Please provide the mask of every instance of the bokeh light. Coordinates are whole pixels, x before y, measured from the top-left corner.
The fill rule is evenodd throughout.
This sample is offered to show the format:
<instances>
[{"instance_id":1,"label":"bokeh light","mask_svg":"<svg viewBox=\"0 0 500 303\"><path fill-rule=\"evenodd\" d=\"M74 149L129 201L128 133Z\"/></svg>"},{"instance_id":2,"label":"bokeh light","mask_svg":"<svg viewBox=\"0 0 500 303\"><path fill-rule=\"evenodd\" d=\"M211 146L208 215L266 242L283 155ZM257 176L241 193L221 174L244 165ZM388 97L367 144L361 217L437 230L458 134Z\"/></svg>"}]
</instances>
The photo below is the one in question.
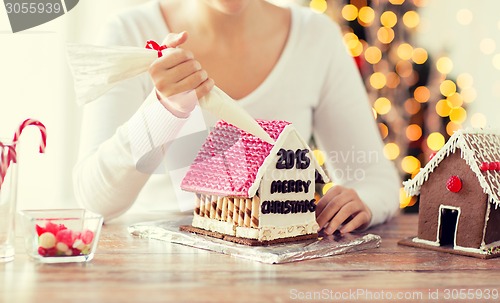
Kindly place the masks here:
<instances>
[{"instance_id":1,"label":"bokeh light","mask_svg":"<svg viewBox=\"0 0 500 303\"><path fill-rule=\"evenodd\" d=\"M399 5L403 4L405 0L389 0L390 3L394 5Z\"/></svg>"},{"instance_id":2,"label":"bokeh light","mask_svg":"<svg viewBox=\"0 0 500 303\"><path fill-rule=\"evenodd\" d=\"M487 120L485 115L481 113L476 113L471 116L471 126L475 128L485 128L487 124Z\"/></svg>"},{"instance_id":3,"label":"bokeh light","mask_svg":"<svg viewBox=\"0 0 500 303\"><path fill-rule=\"evenodd\" d=\"M344 35L344 41L352 56L355 57L359 56L362 52L363 50L363 46L358 37L356 34L349 32Z\"/></svg>"},{"instance_id":4,"label":"bokeh light","mask_svg":"<svg viewBox=\"0 0 500 303\"><path fill-rule=\"evenodd\" d=\"M416 88L414 92L414 96L415 100L421 103L423 103L427 102L430 98L430 90L425 86L420 86Z\"/></svg>"},{"instance_id":5,"label":"bokeh light","mask_svg":"<svg viewBox=\"0 0 500 303\"><path fill-rule=\"evenodd\" d=\"M416 141L420 139L422 135L422 131L421 127L417 124L410 124L406 129L406 137L411 141Z\"/></svg>"},{"instance_id":6,"label":"bokeh light","mask_svg":"<svg viewBox=\"0 0 500 303\"><path fill-rule=\"evenodd\" d=\"M366 49L364 54L365 58L366 61L371 64L376 64L380 61L382 57L382 53L380 49L378 47L374 46L371 46Z\"/></svg>"},{"instance_id":7,"label":"bokeh light","mask_svg":"<svg viewBox=\"0 0 500 303\"><path fill-rule=\"evenodd\" d=\"M351 32L347 32L349 33L344 34L343 38L345 43L347 44L351 41L359 41L359 39L357 35Z\"/></svg>"},{"instance_id":8,"label":"bokeh light","mask_svg":"<svg viewBox=\"0 0 500 303\"><path fill-rule=\"evenodd\" d=\"M496 48L496 45L495 40L494 40L490 38L485 38L481 40L480 44L480 48L481 52L487 55L492 54L493 54Z\"/></svg>"},{"instance_id":9,"label":"bokeh light","mask_svg":"<svg viewBox=\"0 0 500 303\"><path fill-rule=\"evenodd\" d=\"M388 134L389 134L389 130L386 124L382 123L378 123L379 130L382 138L383 139L387 138Z\"/></svg>"},{"instance_id":10,"label":"bokeh light","mask_svg":"<svg viewBox=\"0 0 500 303\"><path fill-rule=\"evenodd\" d=\"M493 58L492 61L493 65L496 69L500 70L500 54L496 54Z\"/></svg>"},{"instance_id":11,"label":"bokeh light","mask_svg":"<svg viewBox=\"0 0 500 303\"><path fill-rule=\"evenodd\" d=\"M397 88L400 83L400 78L397 73L393 72L389 72L386 77L387 81L386 86L390 88Z\"/></svg>"},{"instance_id":12,"label":"bokeh light","mask_svg":"<svg viewBox=\"0 0 500 303\"><path fill-rule=\"evenodd\" d=\"M358 16L358 8L354 5L350 4L343 6L341 13L343 18L348 21L352 21L356 19Z\"/></svg>"},{"instance_id":13,"label":"bokeh light","mask_svg":"<svg viewBox=\"0 0 500 303\"><path fill-rule=\"evenodd\" d=\"M457 12L456 17L456 18L459 24L466 25L470 24L472 22L473 18L473 12L468 9L461 9Z\"/></svg>"},{"instance_id":14,"label":"bokeh light","mask_svg":"<svg viewBox=\"0 0 500 303\"><path fill-rule=\"evenodd\" d=\"M392 42L395 36L394 31L392 28L386 27L382 27L378 29L377 34L377 38L380 42L384 44L388 44Z\"/></svg>"},{"instance_id":15,"label":"bokeh light","mask_svg":"<svg viewBox=\"0 0 500 303\"><path fill-rule=\"evenodd\" d=\"M467 117L467 113L465 109L461 107L457 107L459 108L452 108L450 112L449 117L451 121L458 124L462 124L466 119Z\"/></svg>"},{"instance_id":16,"label":"bokeh light","mask_svg":"<svg viewBox=\"0 0 500 303\"><path fill-rule=\"evenodd\" d=\"M384 97L379 97L374 103L374 109L376 110L378 114L383 115L388 113L391 109L391 104L390 100Z\"/></svg>"},{"instance_id":17,"label":"bokeh light","mask_svg":"<svg viewBox=\"0 0 500 303\"><path fill-rule=\"evenodd\" d=\"M398 46L397 51L398 56L403 60L408 60L412 58L413 52L413 48L410 44L406 43L403 43Z\"/></svg>"},{"instance_id":18,"label":"bokeh light","mask_svg":"<svg viewBox=\"0 0 500 303\"><path fill-rule=\"evenodd\" d=\"M413 156L407 156L403 158L401 162L401 167L404 172L411 174L419 170L421 166L421 164L419 160Z\"/></svg>"},{"instance_id":19,"label":"bokeh light","mask_svg":"<svg viewBox=\"0 0 500 303\"><path fill-rule=\"evenodd\" d=\"M426 50L422 48L414 48L413 52L412 57L413 62L417 64L424 64L428 59L428 54Z\"/></svg>"},{"instance_id":20,"label":"bokeh light","mask_svg":"<svg viewBox=\"0 0 500 303\"><path fill-rule=\"evenodd\" d=\"M416 203L417 200L416 197L412 197L408 196L404 189L405 188L400 188L399 197L400 204L400 208L404 208L412 206Z\"/></svg>"},{"instance_id":21,"label":"bokeh light","mask_svg":"<svg viewBox=\"0 0 500 303\"><path fill-rule=\"evenodd\" d=\"M447 100L443 99L440 99L436 104L436 112L439 116L444 117L448 117L451 111L451 109L448 104Z\"/></svg>"},{"instance_id":22,"label":"bokeh light","mask_svg":"<svg viewBox=\"0 0 500 303\"><path fill-rule=\"evenodd\" d=\"M325 195L328 191L330 189L334 186L334 183L332 182L328 182L330 183L327 183L323 186L322 191L323 195Z\"/></svg>"},{"instance_id":23,"label":"bokeh light","mask_svg":"<svg viewBox=\"0 0 500 303\"><path fill-rule=\"evenodd\" d=\"M413 2L415 5L415 6L419 7L423 7L427 6L427 4L428 0L413 0Z\"/></svg>"},{"instance_id":24,"label":"bokeh light","mask_svg":"<svg viewBox=\"0 0 500 303\"><path fill-rule=\"evenodd\" d=\"M465 103L470 103L474 101L477 97L477 93L475 89L476 88L471 87L469 88L465 88L461 90L461 94L463 99Z\"/></svg>"},{"instance_id":25,"label":"bokeh light","mask_svg":"<svg viewBox=\"0 0 500 303\"><path fill-rule=\"evenodd\" d=\"M451 59L447 57L440 57L436 62L436 67L440 73L445 74L449 74L453 69L453 63Z\"/></svg>"},{"instance_id":26,"label":"bokeh light","mask_svg":"<svg viewBox=\"0 0 500 303\"><path fill-rule=\"evenodd\" d=\"M410 98L405 101L404 106L405 110L408 114L413 115L419 112L421 108L421 106L419 102L412 98Z\"/></svg>"},{"instance_id":27,"label":"bokeh light","mask_svg":"<svg viewBox=\"0 0 500 303\"><path fill-rule=\"evenodd\" d=\"M384 74L380 72L374 72L370 77L369 81L371 86L376 89L380 89L384 87L386 83L386 78Z\"/></svg>"},{"instance_id":28,"label":"bokeh light","mask_svg":"<svg viewBox=\"0 0 500 303\"><path fill-rule=\"evenodd\" d=\"M468 88L472 87L473 83L473 76L468 73L462 73L457 76L457 84L461 89Z\"/></svg>"},{"instance_id":29,"label":"bokeh light","mask_svg":"<svg viewBox=\"0 0 500 303\"><path fill-rule=\"evenodd\" d=\"M411 76L413 72L413 68L411 63L408 61L399 61L396 65L396 71L399 76L403 78L406 78Z\"/></svg>"},{"instance_id":30,"label":"bokeh light","mask_svg":"<svg viewBox=\"0 0 500 303\"><path fill-rule=\"evenodd\" d=\"M427 138L427 145L431 150L436 151L437 151L443 147L445 143L445 139L443 135L441 133L437 132L432 132Z\"/></svg>"},{"instance_id":31,"label":"bokeh light","mask_svg":"<svg viewBox=\"0 0 500 303\"><path fill-rule=\"evenodd\" d=\"M450 136L452 136L455 132L461 128L461 125L451 121L447 123L446 128L446 133Z\"/></svg>"},{"instance_id":32,"label":"bokeh light","mask_svg":"<svg viewBox=\"0 0 500 303\"><path fill-rule=\"evenodd\" d=\"M325 0L311 0L311 2L309 4L310 7L314 12L319 13L321 14L325 12L327 8L327 1Z\"/></svg>"},{"instance_id":33,"label":"bokeh light","mask_svg":"<svg viewBox=\"0 0 500 303\"><path fill-rule=\"evenodd\" d=\"M418 26L420 22L420 18L419 14L415 11L407 11L403 16L403 23L409 28L414 28Z\"/></svg>"},{"instance_id":34,"label":"bokeh light","mask_svg":"<svg viewBox=\"0 0 500 303\"><path fill-rule=\"evenodd\" d=\"M382 13L380 17L380 21L383 26L391 28L395 26L397 24L398 18L397 20L397 15L392 11L386 11Z\"/></svg>"},{"instance_id":35,"label":"bokeh light","mask_svg":"<svg viewBox=\"0 0 500 303\"><path fill-rule=\"evenodd\" d=\"M442 95L447 97L453 95L455 92L456 94L456 85L453 81L449 80L444 80L440 85L440 91Z\"/></svg>"},{"instance_id":36,"label":"bokeh light","mask_svg":"<svg viewBox=\"0 0 500 303\"><path fill-rule=\"evenodd\" d=\"M462 106L463 104L463 100L462 96L458 93L455 93L447 97L447 102L450 108L458 108Z\"/></svg>"},{"instance_id":37,"label":"bokeh light","mask_svg":"<svg viewBox=\"0 0 500 303\"><path fill-rule=\"evenodd\" d=\"M363 23L366 25L370 25L374 20L375 18L375 14L374 10L370 7L368 6L364 6L359 9L358 15L358 19Z\"/></svg>"},{"instance_id":38,"label":"bokeh light","mask_svg":"<svg viewBox=\"0 0 500 303\"><path fill-rule=\"evenodd\" d=\"M313 154L317 161L319 165L324 165L326 157L325 153L323 151L316 149L314 151L313 149Z\"/></svg>"},{"instance_id":39,"label":"bokeh light","mask_svg":"<svg viewBox=\"0 0 500 303\"><path fill-rule=\"evenodd\" d=\"M394 160L395 159L399 156L400 152L400 149L398 145L394 143L387 143L384 147L383 152L386 158L390 160Z\"/></svg>"}]
</instances>

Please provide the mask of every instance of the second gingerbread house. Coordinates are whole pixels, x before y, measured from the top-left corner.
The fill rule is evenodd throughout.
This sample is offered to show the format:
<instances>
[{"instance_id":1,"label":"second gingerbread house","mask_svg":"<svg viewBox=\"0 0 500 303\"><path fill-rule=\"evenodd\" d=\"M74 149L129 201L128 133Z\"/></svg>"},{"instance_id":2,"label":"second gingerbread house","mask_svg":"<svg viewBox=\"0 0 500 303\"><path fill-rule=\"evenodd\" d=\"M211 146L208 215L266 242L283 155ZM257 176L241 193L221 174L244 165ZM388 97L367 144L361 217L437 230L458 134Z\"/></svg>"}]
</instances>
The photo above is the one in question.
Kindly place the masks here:
<instances>
[{"instance_id":1,"label":"second gingerbread house","mask_svg":"<svg viewBox=\"0 0 500 303\"><path fill-rule=\"evenodd\" d=\"M411 196L417 196L419 200L419 213L418 236L410 240L413 246L424 247L483 258L490 258L500 255L500 134L490 130L458 130L413 179L404 182L405 191Z\"/></svg>"}]
</instances>

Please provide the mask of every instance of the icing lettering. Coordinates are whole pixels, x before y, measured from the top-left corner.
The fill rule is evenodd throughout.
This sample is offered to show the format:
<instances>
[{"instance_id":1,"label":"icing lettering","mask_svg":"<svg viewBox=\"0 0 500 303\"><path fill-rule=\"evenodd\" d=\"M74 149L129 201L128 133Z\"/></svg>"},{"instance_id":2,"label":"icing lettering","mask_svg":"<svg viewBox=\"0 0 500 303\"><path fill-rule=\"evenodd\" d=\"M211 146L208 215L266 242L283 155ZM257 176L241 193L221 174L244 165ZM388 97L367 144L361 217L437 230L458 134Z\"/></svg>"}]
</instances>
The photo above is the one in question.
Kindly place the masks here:
<instances>
[{"instance_id":1,"label":"icing lettering","mask_svg":"<svg viewBox=\"0 0 500 303\"><path fill-rule=\"evenodd\" d=\"M271 194L278 193L296 193L303 192L308 193L311 182L310 180L306 181L302 180L276 180L271 182Z\"/></svg>"},{"instance_id":2,"label":"icing lettering","mask_svg":"<svg viewBox=\"0 0 500 303\"><path fill-rule=\"evenodd\" d=\"M305 169L309 167L310 163L310 159L307 154L309 153L309 149L297 149L296 151L290 150L286 150L282 148L276 153L279 157L275 167L278 169L291 169L294 167L298 169Z\"/></svg>"},{"instance_id":3,"label":"icing lettering","mask_svg":"<svg viewBox=\"0 0 500 303\"><path fill-rule=\"evenodd\" d=\"M264 201L261 205L261 214L284 214L293 213L291 214L300 213L315 212L316 207L315 198L310 200L302 200L298 201L294 200L278 201Z\"/></svg>"}]
</instances>

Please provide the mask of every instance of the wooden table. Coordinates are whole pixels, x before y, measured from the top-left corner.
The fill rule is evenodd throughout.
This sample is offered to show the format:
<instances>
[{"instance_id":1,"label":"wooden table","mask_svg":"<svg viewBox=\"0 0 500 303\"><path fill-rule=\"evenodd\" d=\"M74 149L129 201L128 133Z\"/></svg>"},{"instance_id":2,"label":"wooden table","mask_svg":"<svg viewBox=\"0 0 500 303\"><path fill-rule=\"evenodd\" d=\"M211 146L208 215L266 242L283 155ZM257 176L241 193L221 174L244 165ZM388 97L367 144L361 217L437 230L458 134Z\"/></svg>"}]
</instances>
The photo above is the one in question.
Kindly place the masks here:
<instances>
[{"instance_id":1,"label":"wooden table","mask_svg":"<svg viewBox=\"0 0 500 303\"><path fill-rule=\"evenodd\" d=\"M499 302L500 298L490 298L500 290L500 259L483 260L397 245L397 241L416 234L417 215L401 215L387 224L370 230L383 238L381 247L350 254L286 264L270 265L161 241L137 238L128 234L127 226L133 223L152 220L165 219L164 214L151 215L128 215L104 225L95 259L85 264L38 264L29 259L23 250L22 238L18 238L17 254L13 262L0 265L0 302L13 303L34 302L38 303L79 302L93 303L132 302L255 302L355 302L389 302ZM474 295L474 299L452 299L461 295ZM490 300L478 300L478 295L486 296L489 290Z\"/></svg>"}]
</instances>

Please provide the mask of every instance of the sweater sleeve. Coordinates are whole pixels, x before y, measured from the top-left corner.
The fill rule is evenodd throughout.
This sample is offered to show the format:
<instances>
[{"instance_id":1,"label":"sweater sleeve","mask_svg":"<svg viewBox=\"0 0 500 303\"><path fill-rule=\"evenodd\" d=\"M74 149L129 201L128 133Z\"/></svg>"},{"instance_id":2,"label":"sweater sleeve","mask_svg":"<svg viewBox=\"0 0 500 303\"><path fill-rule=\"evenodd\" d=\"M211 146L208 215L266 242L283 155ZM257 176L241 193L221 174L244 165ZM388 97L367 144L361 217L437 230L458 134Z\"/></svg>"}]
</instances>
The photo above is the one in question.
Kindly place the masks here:
<instances>
[{"instance_id":1,"label":"sweater sleeve","mask_svg":"<svg viewBox=\"0 0 500 303\"><path fill-rule=\"evenodd\" d=\"M369 226L381 223L387 220L396 213L399 207L398 199L399 183L399 177L393 163L386 159L383 153L383 144L371 111L366 91L359 73L352 57L348 54L344 45L339 27L334 25L330 34L332 52L329 58L327 75L324 82L319 104L314 112L314 136L319 148L325 151L328 160L326 166L327 171L334 183L355 189L362 201L368 206L372 213L372 219Z\"/></svg>"},{"instance_id":2,"label":"sweater sleeve","mask_svg":"<svg viewBox=\"0 0 500 303\"><path fill-rule=\"evenodd\" d=\"M140 171L136 168L138 159L134 159L134 151L138 150L147 155L147 161L143 166L155 167L162 161L163 151L167 143L173 140L186 121L176 117L163 107L157 99L147 74L143 74L131 79L126 80L116 86L100 98L84 106L81 127L80 150L79 158L73 170L73 180L75 195L79 204L88 209L103 215L106 220L119 216L131 207L150 175ZM100 39L100 45L134 45L136 40L142 39L139 32L134 32L127 29L131 24L124 25L118 18L113 18L106 26Z\"/></svg>"}]
</instances>

